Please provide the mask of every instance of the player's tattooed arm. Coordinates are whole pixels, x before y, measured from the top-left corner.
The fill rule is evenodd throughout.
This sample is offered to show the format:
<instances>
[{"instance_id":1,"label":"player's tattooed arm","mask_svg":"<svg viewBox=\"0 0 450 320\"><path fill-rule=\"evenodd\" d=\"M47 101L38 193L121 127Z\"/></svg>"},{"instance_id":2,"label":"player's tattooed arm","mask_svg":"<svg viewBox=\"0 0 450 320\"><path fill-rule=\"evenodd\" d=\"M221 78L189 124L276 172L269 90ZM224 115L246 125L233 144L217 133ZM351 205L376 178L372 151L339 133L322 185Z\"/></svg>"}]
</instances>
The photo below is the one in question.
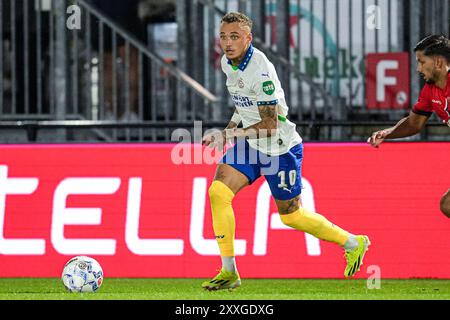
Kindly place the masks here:
<instances>
[{"instance_id":1,"label":"player's tattooed arm","mask_svg":"<svg viewBox=\"0 0 450 320\"><path fill-rule=\"evenodd\" d=\"M276 134L278 121L278 105L272 106L258 106L261 121L247 128L237 128L238 123L231 121L230 122L225 130L221 131L216 131L213 133L205 135L202 140L202 144L206 146L217 147L219 151L223 151L227 142L236 138L256 139L274 136ZM238 119L237 122L240 122L240 116L236 116L238 110L235 110L234 119Z\"/></svg>"},{"instance_id":2,"label":"player's tattooed arm","mask_svg":"<svg viewBox=\"0 0 450 320\"><path fill-rule=\"evenodd\" d=\"M211 133L205 135L202 139L202 144L206 146L217 147L219 151L223 151L224 148L228 140L232 138L225 135L228 130L233 130L238 127L238 126L241 121L241 116L236 108L235 111L230 121L225 130L219 131L215 131Z\"/></svg>"},{"instance_id":3,"label":"player's tattooed arm","mask_svg":"<svg viewBox=\"0 0 450 320\"><path fill-rule=\"evenodd\" d=\"M268 105L264 106L258 106L261 121L249 127L244 129L240 128L226 129L226 138L242 138L255 139L274 136L276 134L278 121L278 105Z\"/></svg>"}]
</instances>

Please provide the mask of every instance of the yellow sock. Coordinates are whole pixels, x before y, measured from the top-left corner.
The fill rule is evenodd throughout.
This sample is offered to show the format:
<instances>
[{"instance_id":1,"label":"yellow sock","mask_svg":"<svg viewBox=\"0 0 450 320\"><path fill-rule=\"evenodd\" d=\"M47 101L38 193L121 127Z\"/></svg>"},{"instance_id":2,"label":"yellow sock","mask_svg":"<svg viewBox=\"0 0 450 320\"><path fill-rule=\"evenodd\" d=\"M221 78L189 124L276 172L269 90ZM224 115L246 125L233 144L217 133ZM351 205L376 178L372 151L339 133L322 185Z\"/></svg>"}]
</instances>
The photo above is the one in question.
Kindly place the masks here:
<instances>
[{"instance_id":1,"label":"yellow sock","mask_svg":"<svg viewBox=\"0 0 450 320\"><path fill-rule=\"evenodd\" d=\"M344 246L350 234L346 231L328 221L325 217L317 213L311 212L301 207L300 209L290 214L279 216L284 224L301 231L306 232L322 240L329 241Z\"/></svg>"},{"instance_id":2,"label":"yellow sock","mask_svg":"<svg viewBox=\"0 0 450 320\"><path fill-rule=\"evenodd\" d=\"M221 257L233 257L234 255L235 222L235 218L232 206L232 201L234 197L234 193L223 183L219 181L214 181L209 189L209 194L212 210L213 226L214 232L219 246Z\"/></svg>"}]
</instances>

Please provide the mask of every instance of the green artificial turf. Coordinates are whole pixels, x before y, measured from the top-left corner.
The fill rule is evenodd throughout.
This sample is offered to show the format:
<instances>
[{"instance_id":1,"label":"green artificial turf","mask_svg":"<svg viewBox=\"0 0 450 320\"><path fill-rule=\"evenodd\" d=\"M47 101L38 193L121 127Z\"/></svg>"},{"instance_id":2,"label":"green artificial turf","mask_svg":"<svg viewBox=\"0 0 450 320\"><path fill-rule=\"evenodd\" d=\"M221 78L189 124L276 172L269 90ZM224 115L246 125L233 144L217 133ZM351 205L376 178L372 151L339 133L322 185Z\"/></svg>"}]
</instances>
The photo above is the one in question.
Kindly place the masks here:
<instances>
[{"instance_id":1,"label":"green artificial turf","mask_svg":"<svg viewBox=\"0 0 450 320\"><path fill-rule=\"evenodd\" d=\"M413 279L397 280L391 279L381 280L381 287L377 289L368 289L367 280L353 279L243 279L242 286L234 291L225 290L213 292L205 291L201 288L202 279L128 279L106 278L100 289L94 293L70 293L66 291L60 279L24 279L0 279L0 300L391 300L426 300L450 300L450 280Z\"/></svg>"}]
</instances>

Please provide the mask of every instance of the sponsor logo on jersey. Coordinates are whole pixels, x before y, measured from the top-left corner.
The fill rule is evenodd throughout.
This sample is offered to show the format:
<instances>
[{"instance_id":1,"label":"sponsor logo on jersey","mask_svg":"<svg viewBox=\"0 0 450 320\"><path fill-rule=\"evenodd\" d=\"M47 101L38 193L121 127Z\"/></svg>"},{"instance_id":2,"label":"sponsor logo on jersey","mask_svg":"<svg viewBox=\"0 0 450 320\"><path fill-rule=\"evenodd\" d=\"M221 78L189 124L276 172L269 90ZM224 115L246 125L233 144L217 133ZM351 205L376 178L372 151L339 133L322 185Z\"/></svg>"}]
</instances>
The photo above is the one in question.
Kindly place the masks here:
<instances>
[{"instance_id":1,"label":"sponsor logo on jersey","mask_svg":"<svg viewBox=\"0 0 450 320\"><path fill-rule=\"evenodd\" d=\"M264 93L266 93L268 95L272 95L275 91L275 86L273 82L271 81L267 81L262 84L263 89Z\"/></svg>"},{"instance_id":2,"label":"sponsor logo on jersey","mask_svg":"<svg viewBox=\"0 0 450 320\"><path fill-rule=\"evenodd\" d=\"M253 106L253 102L251 101L249 97L239 96L241 95L231 95L231 97L236 107L249 107Z\"/></svg>"}]
</instances>

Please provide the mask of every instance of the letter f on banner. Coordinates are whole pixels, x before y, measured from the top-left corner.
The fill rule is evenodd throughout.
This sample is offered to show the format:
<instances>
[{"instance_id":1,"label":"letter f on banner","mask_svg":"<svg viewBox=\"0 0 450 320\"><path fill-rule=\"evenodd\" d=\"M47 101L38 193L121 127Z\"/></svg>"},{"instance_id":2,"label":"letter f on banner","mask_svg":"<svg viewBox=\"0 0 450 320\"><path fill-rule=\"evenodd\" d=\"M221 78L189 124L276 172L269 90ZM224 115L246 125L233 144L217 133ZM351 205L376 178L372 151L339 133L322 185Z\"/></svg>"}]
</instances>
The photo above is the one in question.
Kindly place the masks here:
<instances>
[{"instance_id":1,"label":"letter f on banner","mask_svg":"<svg viewBox=\"0 0 450 320\"><path fill-rule=\"evenodd\" d=\"M385 94L386 92L385 86L393 86L397 85L397 81L396 77L391 77L386 75L386 70L397 70L399 67L399 62L394 60L385 60L378 63L376 68L377 84L376 96L377 102L383 102L387 99Z\"/></svg>"}]
</instances>

